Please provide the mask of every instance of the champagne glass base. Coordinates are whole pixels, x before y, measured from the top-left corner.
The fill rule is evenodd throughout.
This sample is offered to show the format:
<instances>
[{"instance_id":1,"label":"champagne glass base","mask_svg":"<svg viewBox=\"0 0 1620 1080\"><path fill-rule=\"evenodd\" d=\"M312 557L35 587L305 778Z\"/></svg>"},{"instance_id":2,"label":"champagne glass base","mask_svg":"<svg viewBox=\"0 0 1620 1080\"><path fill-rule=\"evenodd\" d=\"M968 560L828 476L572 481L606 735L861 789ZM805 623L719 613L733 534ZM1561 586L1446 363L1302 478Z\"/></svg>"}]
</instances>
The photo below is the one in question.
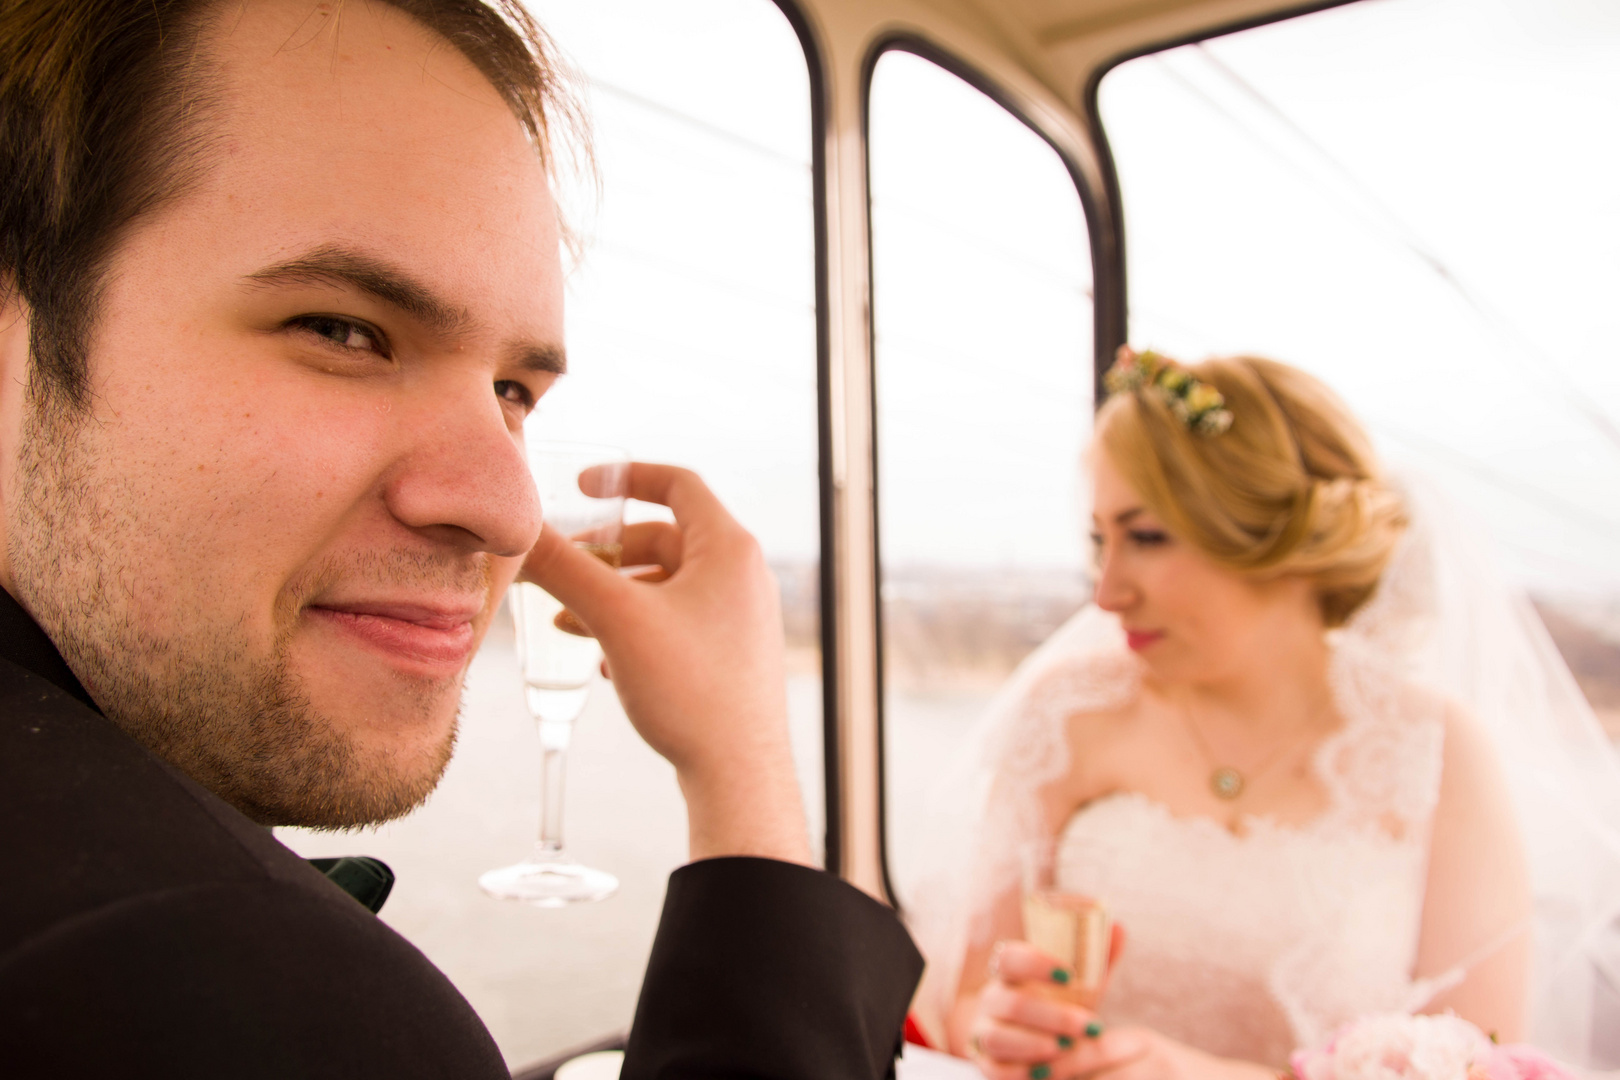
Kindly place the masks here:
<instances>
[{"instance_id":1,"label":"champagne glass base","mask_svg":"<svg viewBox=\"0 0 1620 1080\"><path fill-rule=\"evenodd\" d=\"M568 861L544 861L526 860L521 863L487 872L478 879L479 886L487 894L495 898L519 901L543 908L559 908L575 903L592 902L607 898L617 890L619 883L615 875Z\"/></svg>"}]
</instances>

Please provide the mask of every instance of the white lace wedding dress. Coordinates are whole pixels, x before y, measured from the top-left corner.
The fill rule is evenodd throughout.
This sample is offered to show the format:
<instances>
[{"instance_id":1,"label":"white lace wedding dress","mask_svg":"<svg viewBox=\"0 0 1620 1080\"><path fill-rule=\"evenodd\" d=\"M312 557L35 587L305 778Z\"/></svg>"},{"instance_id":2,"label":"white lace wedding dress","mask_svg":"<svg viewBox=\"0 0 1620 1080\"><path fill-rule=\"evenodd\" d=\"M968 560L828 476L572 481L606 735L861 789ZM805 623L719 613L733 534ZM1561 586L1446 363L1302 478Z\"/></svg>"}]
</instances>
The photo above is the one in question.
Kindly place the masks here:
<instances>
[{"instance_id":1,"label":"white lace wedding dress","mask_svg":"<svg viewBox=\"0 0 1620 1080\"><path fill-rule=\"evenodd\" d=\"M1603 1033L1619 1029L1620 951L1620 762L1527 601L1503 583L1491 557L1433 489L1416 480L1407 493L1413 524L1372 601L1342 631L1333 631L1330 678L1343 726L1320 745L1313 761L1329 805L1317 819L1297 828L1251 816L1236 836L1211 819L1179 819L1140 793L1100 797L1074 814L1061 831L1060 881L1103 898L1128 932L1127 948L1102 1007L1107 1019L1143 1024L1216 1054L1283 1067L1291 1050L1319 1044L1345 1022L1372 1013L1418 1009L1502 943L1484 941L1453 970L1425 980L1414 977L1432 815L1439 795L1446 701L1459 705L1489 735L1504 765L1530 860L1535 907L1531 1041L1573 1065L1615 1067ZM1115 619L1093 607L1078 614L1020 665L939 785L930 820L937 825L902 892L911 925L929 962L916 1012L937 1039L955 1002L965 957L1007 932L995 915L1016 907L1021 845L1050 834L1040 794L1070 769L1069 716L1119 707L1138 691L1139 670Z\"/></svg>"},{"instance_id":2,"label":"white lace wedding dress","mask_svg":"<svg viewBox=\"0 0 1620 1080\"><path fill-rule=\"evenodd\" d=\"M1438 989L1434 982L1412 980L1423 903L1429 823L1439 791L1444 716L1436 698L1401 688L1367 660L1341 647L1334 653L1333 682L1344 726L1321 744L1313 759L1317 776L1329 796L1329 809L1307 825L1289 826L1262 816L1244 817L1237 834L1208 817L1180 818L1139 792L1116 793L1096 800L1074 814L1060 835L1056 872L1060 888L1101 897L1128 932L1127 946L1100 1011L1110 1023L1140 1024L1217 1055L1284 1068L1294 1048L1315 1044L1345 1022L1369 1013L1419 1008Z\"/></svg>"}]
</instances>

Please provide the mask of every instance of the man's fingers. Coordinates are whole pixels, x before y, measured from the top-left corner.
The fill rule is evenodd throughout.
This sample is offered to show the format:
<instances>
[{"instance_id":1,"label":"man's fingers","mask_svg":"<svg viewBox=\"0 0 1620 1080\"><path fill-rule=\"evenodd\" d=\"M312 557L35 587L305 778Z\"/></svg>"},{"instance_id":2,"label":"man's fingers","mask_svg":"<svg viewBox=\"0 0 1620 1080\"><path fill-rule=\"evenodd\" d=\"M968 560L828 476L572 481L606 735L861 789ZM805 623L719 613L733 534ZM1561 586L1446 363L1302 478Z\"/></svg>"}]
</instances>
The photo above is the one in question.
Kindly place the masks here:
<instances>
[{"instance_id":1,"label":"man's fingers","mask_svg":"<svg viewBox=\"0 0 1620 1080\"><path fill-rule=\"evenodd\" d=\"M581 637L590 637L594 636L581 620L566 608L557 613L553 619L554 627L566 633Z\"/></svg>"},{"instance_id":2,"label":"man's fingers","mask_svg":"<svg viewBox=\"0 0 1620 1080\"><path fill-rule=\"evenodd\" d=\"M683 523L720 519L730 521L730 515L702 480L692 471L675 466L637 462L630 465L629 495L638 500L668 506L674 511L677 521Z\"/></svg>"},{"instance_id":3,"label":"man's fingers","mask_svg":"<svg viewBox=\"0 0 1620 1080\"><path fill-rule=\"evenodd\" d=\"M622 497L626 494L629 464L621 461L590 466L581 471L578 481L578 487L583 494L595 498L609 498Z\"/></svg>"},{"instance_id":4,"label":"man's fingers","mask_svg":"<svg viewBox=\"0 0 1620 1080\"><path fill-rule=\"evenodd\" d=\"M583 623L594 631L609 630L617 600L631 586L599 559L581 550L550 526L545 525L538 540L525 559L517 580L539 585L561 602Z\"/></svg>"},{"instance_id":5,"label":"man's fingers","mask_svg":"<svg viewBox=\"0 0 1620 1080\"><path fill-rule=\"evenodd\" d=\"M671 523L660 521L648 521L625 526L622 536L622 566L657 565L671 574L680 568L683 551L683 535L679 527ZM638 579L647 580L643 575L637 575Z\"/></svg>"}]
</instances>

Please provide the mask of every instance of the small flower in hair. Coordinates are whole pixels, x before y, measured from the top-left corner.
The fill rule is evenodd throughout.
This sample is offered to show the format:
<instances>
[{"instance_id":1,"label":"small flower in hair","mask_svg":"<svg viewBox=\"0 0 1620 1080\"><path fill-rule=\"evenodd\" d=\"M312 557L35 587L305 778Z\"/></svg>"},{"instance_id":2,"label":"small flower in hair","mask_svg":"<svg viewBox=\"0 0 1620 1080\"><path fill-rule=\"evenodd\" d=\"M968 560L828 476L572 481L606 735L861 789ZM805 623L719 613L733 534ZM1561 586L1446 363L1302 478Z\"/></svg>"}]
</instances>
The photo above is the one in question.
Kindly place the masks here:
<instances>
[{"instance_id":1,"label":"small flower in hair","mask_svg":"<svg viewBox=\"0 0 1620 1080\"><path fill-rule=\"evenodd\" d=\"M1219 391L1194 377L1191 373L1173 361L1150 350L1136 352L1123 345L1118 352L1116 362L1105 376L1105 385L1110 393L1123 393L1152 388L1170 410L1190 432L1208 436L1220 435L1231 427L1233 417Z\"/></svg>"}]
</instances>

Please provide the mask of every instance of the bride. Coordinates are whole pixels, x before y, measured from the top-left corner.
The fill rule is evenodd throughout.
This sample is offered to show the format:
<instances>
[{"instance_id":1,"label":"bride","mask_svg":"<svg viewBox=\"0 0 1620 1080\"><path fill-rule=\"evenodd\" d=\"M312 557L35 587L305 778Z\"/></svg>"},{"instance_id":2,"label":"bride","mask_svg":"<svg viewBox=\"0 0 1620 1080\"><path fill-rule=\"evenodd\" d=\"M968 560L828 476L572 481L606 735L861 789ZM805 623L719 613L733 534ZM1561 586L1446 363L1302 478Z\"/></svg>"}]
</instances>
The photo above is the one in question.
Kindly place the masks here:
<instances>
[{"instance_id":1,"label":"bride","mask_svg":"<svg viewBox=\"0 0 1620 1080\"><path fill-rule=\"evenodd\" d=\"M1547 1050L1586 1063L1604 948L1612 950L1620 845L1613 833L1620 768L1542 629L1423 491L1397 488L1380 470L1364 432L1328 388L1294 367L1246 357L1190 366L1122 349L1091 452L1096 599L1016 672L945 792L973 792L971 837L941 846L936 870L914 889L913 924L930 962L918 1010L954 1052L974 1058L989 1077L1274 1078L1295 1049L1319 1044L1347 1021L1377 1012L1453 1012L1505 1042L1536 1036ZM1102 898L1125 935L1097 1015L1042 993L1068 974L1020 940L1018 848L1039 838L1055 839L1058 887Z\"/></svg>"}]
</instances>

